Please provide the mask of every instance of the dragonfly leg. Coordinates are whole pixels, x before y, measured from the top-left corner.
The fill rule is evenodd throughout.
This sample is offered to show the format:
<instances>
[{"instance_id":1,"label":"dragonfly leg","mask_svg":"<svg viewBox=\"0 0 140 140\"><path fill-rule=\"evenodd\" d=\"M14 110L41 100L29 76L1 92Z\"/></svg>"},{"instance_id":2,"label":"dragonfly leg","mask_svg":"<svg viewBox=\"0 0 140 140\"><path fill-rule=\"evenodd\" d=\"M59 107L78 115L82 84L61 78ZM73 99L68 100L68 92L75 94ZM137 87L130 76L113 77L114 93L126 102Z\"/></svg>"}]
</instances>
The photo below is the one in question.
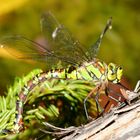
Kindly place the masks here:
<instances>
[{"instance_id":1,"label":"dragonfly leg","mask_svg":"<svg viewBox=\"0 0 140 140\"><path fill-rule=\"evenodd\" d=\"M84 109L87 120L90 120L90 117L89 117L86 105L86 103L88 99L89 98L95 93L99 90L99 85L97 86L92 90L90 92L84 100ZM99 103L100 102L97 103L96 99L97 101L97 97L95 95L96 100L95 98L96 104L97 107ZM97 94L96 93L96 95L97 95ZM97 108L97 110L98 110L98 109Z\"/></svg>"},{"instance_id":2,"label":"dragonfly leg","mask_svg":"<svg viewBox=\"0 0 140 140\"><path fill-rule=\"evenodd\" d=\"M104 109L100 106L99 99L99 93L98 90L95 96L96 108L97 108L98 116L102 115L104 111Z\"/></svg>"},{"instance_id":3,"label":"dragonfly leg","mask_svg":"<svg viewBox=\"0 0 140 140\"><path fill-rule=\"evenodd\" d=\"M119 103L121 102L121 98L123 98L122 94L115 92L115 91L108 88L107 87L107 94L106 95L113 100ZM111 92L118 97L118 99L112 96L111 97L108 93Z\"/></svg>"},{"instance_id":4,"label":"dragonfly leg","mask_svg":"<svg viewBox=\"0 0 140 140\"><path fill-rule=\"evenodd\" d=\"M109 88L107 87L106 86L105 91L106 96L116 101L117 102L121 102L108 94L110 92L111 92ZM106 104L105 104L103 108L104 108L103 112L101 113L106 112L106 109L111 101L109 99ZM112 91L115 95L117 93L113 92L113 89ZM110 106L110 109L114 106L114 104L111 108Z\"/></svg>"},{"instance_id":5,"label":"dragonfly leg","mask_svg":"<svg viewBox=\"0 0 140 140\"><path fill-rule=\"evenodd\" d=\"M88 99L92 94L94 92L90 92L84 100L84 109L87 120L90 120L87 109L86 104L86 103Z\"/></svg>"}]
</instances>

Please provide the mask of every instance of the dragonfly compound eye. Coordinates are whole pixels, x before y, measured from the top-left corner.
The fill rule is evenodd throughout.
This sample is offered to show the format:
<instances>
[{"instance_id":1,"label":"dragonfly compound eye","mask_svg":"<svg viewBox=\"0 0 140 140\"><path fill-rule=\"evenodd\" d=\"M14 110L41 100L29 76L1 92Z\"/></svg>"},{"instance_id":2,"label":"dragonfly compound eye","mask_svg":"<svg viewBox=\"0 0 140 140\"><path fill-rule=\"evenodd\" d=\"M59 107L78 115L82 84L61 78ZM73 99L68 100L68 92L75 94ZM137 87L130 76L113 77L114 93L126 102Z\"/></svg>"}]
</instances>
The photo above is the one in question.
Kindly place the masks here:
<instances>
[{"instance_id":1,"label":"dragonfly compound eye","mask_svg":"<svg viewBox=\"0 0 140 140\"><path fill-rule=\"evenodd\" d=\"M115 84L117 80L118 82L117 77L117 68L115 64L111 63L108 65L107 76L108 80L114 82Z\"/></svg>"},{"instance_id":2,"label":"dragonfly compound eye","mask_svg":"<svg viewBox=\"0 0 140 140\"><path fill-rule=\"evenodd\" d=\"M118 67L117 72L117 77L119 83L121 79L123 74L123 68L122 67Z\"/></svg>"}]
</instances>

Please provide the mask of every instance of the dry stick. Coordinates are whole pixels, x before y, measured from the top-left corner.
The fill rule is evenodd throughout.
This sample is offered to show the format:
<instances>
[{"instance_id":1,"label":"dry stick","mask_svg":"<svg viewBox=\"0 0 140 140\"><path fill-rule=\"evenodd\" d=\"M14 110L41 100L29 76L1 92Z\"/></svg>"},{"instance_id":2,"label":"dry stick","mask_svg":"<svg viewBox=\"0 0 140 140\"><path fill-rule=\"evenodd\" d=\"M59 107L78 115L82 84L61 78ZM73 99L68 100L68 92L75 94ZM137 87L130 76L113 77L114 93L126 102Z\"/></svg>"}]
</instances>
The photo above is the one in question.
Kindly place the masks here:
<instances>
[{"instance_id":1,"label":"dry stick","mask_svg":"<svg viewBox=\"0 0 140 140\"><path fill-rule=\"evenodd\" d=\"M125 138L121 140L127 140L127 139L129 136L129 131L132 131L139 134L139 138L140 136L140 132L138 131L140 128L140 100L137 101L120 109L119 107L113 108L111 112L85 125L78 127L61 128L50 126L54 131L51 133L49 133L59 137L64 137L60 140L72 140L70 139L77 140L93 140L91 139L98 140L112 140L112 136L114 140L120 139L120 137ZM136 93L136 90L132 91L125 91L125 93L122 89L124 95L124 92L128 98L130 102L136 98L138 99L139 95L140 97L140 92ZM138 88L136 89L139 89L139 85ZM136 129L137 127L138 129L138 130Z\"/></svg>"},{"instance_id":2,"label":"dry stick","mask_svg":"<svg viewBox=\"0 0 140 140\"><path fill-rule=\"evenodd\" d=\"M86 140L84 139L90 140L94 139L95 140L100 140L98 139L104 140L108 139L109 136L109 139L112 139L110 135L113 135L116 139L120 136L116 136L115 134L115 131L116 129L121 131L121 126L122 128L128 124L132 124L133 120L137 119L137 123L140 124L140 101L139 101L137 102L136 102L131 105L125 107L121 109L115 108L113 109L111 113L107 114L103 117L98 118L98 119L91 122L87 124L82 127L79 127L75 129L75 132L70 135L66 136L60 140L72 140L70 139L77 140ZM136 98L138 98L140 94L140 92L138 93L130 91L126 91L126 95L127 93L130 100L134 100L134 96ZM127 131L124 131L124 136L125 138L128 136L125 136ZM135 122L134 125L135 126L140 129L139 125L135 125ZM138 120L137 117L137 116L139 116ZM131 126L129 129L129 131L131 127L132 128ZM131 92L131 96L130 94ZM135 130L134 128L133 130ZM119 134L119 131L118 132Z\"/></svg>"}]
</instances>

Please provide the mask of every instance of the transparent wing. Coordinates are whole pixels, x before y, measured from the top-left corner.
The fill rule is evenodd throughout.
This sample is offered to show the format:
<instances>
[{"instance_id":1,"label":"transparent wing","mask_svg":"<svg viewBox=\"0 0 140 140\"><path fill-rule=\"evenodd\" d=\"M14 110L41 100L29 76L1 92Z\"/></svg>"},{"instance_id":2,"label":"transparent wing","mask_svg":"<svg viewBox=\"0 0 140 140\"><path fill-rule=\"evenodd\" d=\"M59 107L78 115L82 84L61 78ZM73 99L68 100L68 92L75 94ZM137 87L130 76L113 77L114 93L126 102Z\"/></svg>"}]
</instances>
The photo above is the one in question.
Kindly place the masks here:
<instances>
[{"instance_id":1,"label":"transparent wing","mask_svg":"<svg viewBox=\"0 0 140 140\"><path fill-rule=\"evenodd\" d=\"M30 59L39 61L43 62L44 61L49 68L54 67L59 63L60 63L60 59L62 61L61 64L66 66L67 65L72 63L72 65L77 65L73 62L71 62L65 58L61 56L58 56L53 53L53 51L50 51L47 47L37 43L22 36L8 36L10 37L6 37L0 40L1 48L7 49L5 50L8 52L13 56L14 56L19 59Z\"/></svg>"},{"instance_id":2,"label":"transparent wing","mask_svg":"<svg viewBox=\"0 0 140 140\"><path fill-rule=\"evenodd\" d=\"M56 55L61 56L68 59L69 60L75 63L82 64L80 63L84 63L83 62L88 60L88 57L86 55L86 51L84 47L80 44L78 40L74 39L70 32L62 25L58 23L58 22L53 15L49 12L43 15L41 21L42 32L43 32L47 40L47 41Z\"/></svg>"},{"instance_id":3,"label":"transparent wing","mask_svg":"<svg viewBox=\"0 0 140 140\"><path fill-rule=\"evenodd\" d=\"M94 45L90 47L88 51L80 44L78 40L74 39L71 34L63 25L59 24L52 14L48 12L42 16L41 23L42 31L46 37L47 45L44 46L26 38L22 36L10 36L5 38L0 41L1 47L3 47L11 54L17 58L22 59L29 59L38 60L42 62L45 61L47 66L50 68L57 65L61 60L61 65L64 67L70 64L74 66L80 65L82 63L86 61L92 60L96 54L99 47L102 39L105 33L111 25L111 20L109 20L104 30Z\"/></svg>"},{"instance_id":4,"label":"transparent wing","mask_svg":"<svg viewBox=\"0 0 140 140\"><path fill-rule=\"evenodd\" d=\"M95 43L89 48L87 52L90 60L91 60L95 57L96 57L97 54L99 50L100 46L100 45L105 34L107 30L112 28L112 18L111 16L108 20L106 25L104 29Z\"/></svg>"}]
</instances>

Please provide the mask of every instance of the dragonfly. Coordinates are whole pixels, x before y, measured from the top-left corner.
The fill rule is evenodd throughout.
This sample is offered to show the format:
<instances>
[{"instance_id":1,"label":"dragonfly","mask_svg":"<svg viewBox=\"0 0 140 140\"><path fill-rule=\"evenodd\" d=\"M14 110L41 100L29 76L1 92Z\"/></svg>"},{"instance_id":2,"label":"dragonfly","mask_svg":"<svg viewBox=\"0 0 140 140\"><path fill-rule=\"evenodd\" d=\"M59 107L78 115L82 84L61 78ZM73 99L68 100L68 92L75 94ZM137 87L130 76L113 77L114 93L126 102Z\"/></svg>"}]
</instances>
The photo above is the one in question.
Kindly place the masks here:
<instances>
[{"instance_id":1,"label":"dragonfly","mask_svg":"<svg viewBox=\"0 0 140 140\"><path fill-rule=\"evenodd\" d=\"M26 99L28 93L33 89L40 83L45 81L45 80L57 78L64 79L68 80L69 79L94 81L92 82L97 81L97 85L91 92L84 101L84 106L87 118L88 116L86 107L86 103L87 99L92 95L90 94L96 93L96 102L97 106L100 106L98 101L98 97L101 90L105 90L108 82L112 82L112 83L116 84L120 83L123 71L122 67L117 65L113 63L108 64L108 65L104 62L96 58L97 53L100 47L100 45L106 31L112 27L112 18L109 19L105 27L95 43L88 48L84 47L78 40L74 38L68 29L63 25L58 22L51 12L47 12L42 16L41 21L41 29L43 33L46 40L46 46L31 40L23 36L18 35L16 36L9 36L2 39L0 43L2 48L6 49L9 53L16 57L20 59L31 59L40 61L45 62L47 66L50 70L40 73L36 75L30 80L28 82L22 89L19 94L16 103L16 117L14 129L13 131L17 133L21 131L24 127L23 120L23 107L25 103ZM62 68L58 69L54 67L61 62ZM22 53L15 54L14 49Z\"/></svg>"}]
</instances>

